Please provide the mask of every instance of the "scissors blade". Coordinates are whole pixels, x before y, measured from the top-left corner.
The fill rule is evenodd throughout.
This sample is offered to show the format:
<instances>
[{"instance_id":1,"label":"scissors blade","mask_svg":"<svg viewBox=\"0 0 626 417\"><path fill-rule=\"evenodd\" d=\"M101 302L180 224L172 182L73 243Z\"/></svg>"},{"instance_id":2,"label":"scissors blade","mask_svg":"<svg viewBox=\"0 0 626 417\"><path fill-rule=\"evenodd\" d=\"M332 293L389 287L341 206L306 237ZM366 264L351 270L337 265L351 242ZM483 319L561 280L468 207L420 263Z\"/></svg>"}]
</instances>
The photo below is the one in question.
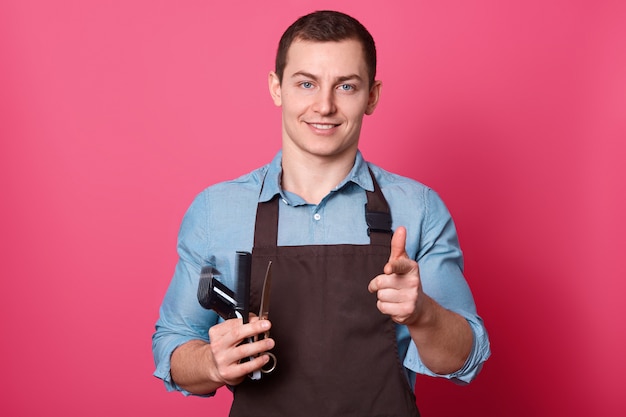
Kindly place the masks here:
<instances>
[{"instance_id":1,"label":"scissors blade","mask_svg":"<svg viewBox=\"0 0 626 417\"><path fill-rule=\"evenodd\" d=\"M265 276L264 282L259 313L259 319L268 319L269 313L270 296L271 288L271 279L272 275L271 273L272 261L269 261Z\"/></svg>"}]
</instances>

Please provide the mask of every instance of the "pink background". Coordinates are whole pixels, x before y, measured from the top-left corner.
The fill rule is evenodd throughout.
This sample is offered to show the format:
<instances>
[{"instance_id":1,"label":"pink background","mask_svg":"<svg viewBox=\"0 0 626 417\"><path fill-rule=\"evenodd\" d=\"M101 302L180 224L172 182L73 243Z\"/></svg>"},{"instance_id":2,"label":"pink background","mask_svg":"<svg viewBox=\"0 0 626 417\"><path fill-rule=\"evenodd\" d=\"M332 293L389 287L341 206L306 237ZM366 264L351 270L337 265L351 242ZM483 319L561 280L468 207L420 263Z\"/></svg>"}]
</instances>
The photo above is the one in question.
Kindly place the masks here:
<instances>
[{"instance_id":1,"label":"pink background","mask_svg":"<svg viewBox=\"0 0 626 417\"><path fill-rule=\"evenodd\" d=\"M267 162L280 147L280 111L271 103L266 84L279 35L296 17L316 9L336 8L354 15L371 30L378 44L383 94L377 113L366 119L361 148L368 160L431 185L441 194L455 217L466 258L466 274L491 336L493 355L474 384L462 388L438 379L418 378L417 399L424 416L491 416L626 415L624 392L626 337L624 298L626 291L625 245L626 33L624 2L587 0L338 2L334 1L157 1L153 0L75 1L4 0L0 6L0 186L2 191L0 310L1 416L114 416L227 415L230 394L222 389L217 399L188 398L166 391L154 376L150 340L158 308L176 263L175 242L182 215L196 193L212 183L237 176Z\"/></svg>"}]
</instances>

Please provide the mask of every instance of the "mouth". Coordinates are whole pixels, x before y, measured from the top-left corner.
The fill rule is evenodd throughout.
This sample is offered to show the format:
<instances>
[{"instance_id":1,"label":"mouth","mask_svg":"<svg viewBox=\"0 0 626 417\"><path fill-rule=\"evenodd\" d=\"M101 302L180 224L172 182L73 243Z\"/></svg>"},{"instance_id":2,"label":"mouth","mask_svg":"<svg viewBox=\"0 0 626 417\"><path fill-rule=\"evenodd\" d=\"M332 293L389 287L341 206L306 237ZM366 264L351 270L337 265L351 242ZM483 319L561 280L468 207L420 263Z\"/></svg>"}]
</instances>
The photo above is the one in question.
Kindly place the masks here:
<instances>
[{"instance_id":1,"label":"mouth","mask_svg":"<svg viewBox=\"0 0 626 417\"><path fill-rule=\"evenodd\" d=\"M325 123L308 123L310 126L318 130L329 130L339 126L339 124Z\"/></svg>"}]
</instances>

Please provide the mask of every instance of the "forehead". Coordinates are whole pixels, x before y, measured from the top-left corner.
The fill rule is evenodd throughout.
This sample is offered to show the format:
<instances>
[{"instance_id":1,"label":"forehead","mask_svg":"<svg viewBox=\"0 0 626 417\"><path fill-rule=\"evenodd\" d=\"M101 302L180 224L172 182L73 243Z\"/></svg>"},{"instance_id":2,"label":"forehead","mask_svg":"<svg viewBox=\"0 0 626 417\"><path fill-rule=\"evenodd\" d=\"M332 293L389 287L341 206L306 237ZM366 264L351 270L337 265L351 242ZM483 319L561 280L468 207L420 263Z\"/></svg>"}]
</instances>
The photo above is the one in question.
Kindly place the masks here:
<instances>
[{"instance_id":1,"label":"forehead","mask_svg":"<svg viewBox=\"0 0 626 417\"><path fill-rule=\"evenodd\" d=\"M329 73L341 76L348 74L356 74L367 77L367 68L362 45L359 41L352 39L348 39L339 41L320 42L296 39L290 46L287 52L287 57L285 69L285 76L289 76L294 73L301 72Z\"/></svg>"}]
</instances>

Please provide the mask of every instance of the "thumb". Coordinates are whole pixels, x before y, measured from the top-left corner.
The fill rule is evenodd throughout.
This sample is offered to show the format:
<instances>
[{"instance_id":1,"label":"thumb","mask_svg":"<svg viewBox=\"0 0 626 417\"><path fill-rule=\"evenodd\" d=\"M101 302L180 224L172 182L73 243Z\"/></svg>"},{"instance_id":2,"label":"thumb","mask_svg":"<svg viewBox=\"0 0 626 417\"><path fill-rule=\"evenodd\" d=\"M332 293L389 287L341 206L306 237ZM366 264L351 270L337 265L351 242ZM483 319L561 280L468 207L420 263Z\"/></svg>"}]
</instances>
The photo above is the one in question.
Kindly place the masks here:
<instances>
[{"instance_id":1,"label":"thumb","mask_svg":"<svg viewBox=\"0 0 626 417\"><path fill-rule=\"evenodd\" d=\"M407 274L415 268L415 263L408 255L406 251L406 242L407 232L405 227L401 226L393 233L391 244L391 251L389 259L384 268L384 274Z\"/></svg>"},{"instance_id":2,"label":"thumb","mask_svg":"<svg viewBox=\"0 0 626 417\"><path fill-rule=\"evenodd\" d=\"M408 258L408 254L406 252L406 236L407 234L405 226L399 226L392 236L391 245L391 251L389 259L389 263L403 258Z\"/></svg>"},{"instance_id":3,"label":"thumb","mask_svg":"<svg viewBox=\"0 0 626 417\"><path fill-rule=\"evenodd\" d=\"M414 267L406 251L406 237L407 233L405 227L401 226L393 234L391 242L391 251L389 259L384 268L384 274L392 274L394 273L401 274L407 273Z\"/></svg>"}]
</instances>

